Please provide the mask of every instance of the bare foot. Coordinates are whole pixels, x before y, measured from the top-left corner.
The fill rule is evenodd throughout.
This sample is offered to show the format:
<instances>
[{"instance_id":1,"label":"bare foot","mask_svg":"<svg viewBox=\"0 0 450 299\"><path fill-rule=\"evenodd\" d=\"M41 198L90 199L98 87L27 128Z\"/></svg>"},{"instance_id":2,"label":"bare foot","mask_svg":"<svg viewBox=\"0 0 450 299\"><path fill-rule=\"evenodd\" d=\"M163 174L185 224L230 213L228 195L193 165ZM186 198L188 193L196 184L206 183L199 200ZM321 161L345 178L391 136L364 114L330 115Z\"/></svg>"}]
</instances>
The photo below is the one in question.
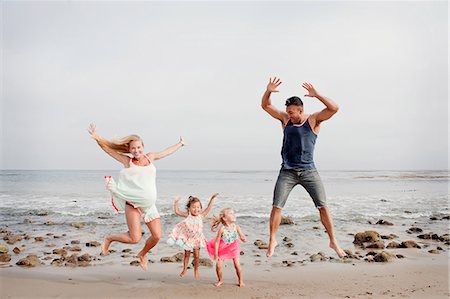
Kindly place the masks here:
<instances>
[{"instance_id":1,"label":"bare foot","mask_svg":"<svg viewBox=\"0 0 450 299\"><path fill-rule=\"evenodd\" d=\"M340 247L337 243L331 242L329 246L336 251L337 255L341 258L345 256L347 256L347 255Z\"/></svg>"},{"instance_id":2,"label":"bare foot","mask_svg":"<svg viewBox=\"0 0 450 299\"><path fill-rule=\"evenodd\" d=\"M100 254L101 256L105 256L109 254L109 251L108 250L111 243L111 240L107 237L109 236L105 236L104 239L102 246L102 250Z\"/></svg>"},{"instance_id":3,"label":"bare foot","mask_svg":"<svg viewBox=\"0 0 450 299\"><path fill-rule=\"evenodd\" d=\"M145 271L147 271L147 264L148 262L146 258L146 255L144 255L138 254L137 256L139 260L141 268Z\"/></svg>"},{"instance_id":4,"label":"bare foot","mask_svg":"<svg viewBox=\"0 0 450 299\"><path fill-rule=\"evenodd\" d=\"M243 281L239 281L238 286L240 287L244 287L245 285Z\"/></svg>"},{"instance_id":5,"label":"bare foot","mask_svg":"<svg viewBox=\"0 0 450 299\"><path fill-rule=\"evenodd\" d=\"M214 286L218 287L223 284L223 281L219 281L215 283Z\"/></svg>"},{"instance_id":6,"label":"bare foot","mask_svg":"<svg viewBox=\"0 0 450 299\"><path fill-rule=\"evenodd\" d=\"M194 270L194 275L195 279L199 279L199 274L198 270Z\"/></svg>"},{"instance_id":7,"label":"bare foot","mask_svg":"<svg viewBox=\"0 0 450 299\"><path fill-rule=\"evenodd\" d=\"M273 255L275 248L278 244L276 240L269 242L269 246L267 250L266 256L269 258Z\"/></svg>"},{"instance_id":8,"label":"bare foot","mask_svg":"<svg viewBox=\"0 0 450 299\"><path fill-rule=\"evenodd\" d=\"M183 269L183 270L180 274L179 276L182 277L184 277L187 271L187 269Z\"/></svg>"}]
</instances>

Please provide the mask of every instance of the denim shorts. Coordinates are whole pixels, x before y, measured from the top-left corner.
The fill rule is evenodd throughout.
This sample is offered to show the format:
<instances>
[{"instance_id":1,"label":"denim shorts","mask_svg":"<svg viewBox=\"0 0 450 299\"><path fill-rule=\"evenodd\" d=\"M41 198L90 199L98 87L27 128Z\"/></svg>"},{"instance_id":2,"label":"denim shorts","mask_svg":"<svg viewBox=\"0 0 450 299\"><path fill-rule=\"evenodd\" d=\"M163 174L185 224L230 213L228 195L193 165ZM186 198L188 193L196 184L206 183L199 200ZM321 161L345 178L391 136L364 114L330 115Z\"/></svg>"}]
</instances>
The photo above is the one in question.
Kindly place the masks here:
<instances>
[{"instance_id":1,"label":"denim shorts","mask_svg":"<svg viewBox=\"0 0 450 299\"><path fill-rule=\"evenodd\" d=\"M311 197L317 209L326 206L326 194L320 177L316 169L281 169L275 186L273 200L273 206L279 208L283 208L292 189L299 184L304 187Z\"/></svg>"}]
</instances>

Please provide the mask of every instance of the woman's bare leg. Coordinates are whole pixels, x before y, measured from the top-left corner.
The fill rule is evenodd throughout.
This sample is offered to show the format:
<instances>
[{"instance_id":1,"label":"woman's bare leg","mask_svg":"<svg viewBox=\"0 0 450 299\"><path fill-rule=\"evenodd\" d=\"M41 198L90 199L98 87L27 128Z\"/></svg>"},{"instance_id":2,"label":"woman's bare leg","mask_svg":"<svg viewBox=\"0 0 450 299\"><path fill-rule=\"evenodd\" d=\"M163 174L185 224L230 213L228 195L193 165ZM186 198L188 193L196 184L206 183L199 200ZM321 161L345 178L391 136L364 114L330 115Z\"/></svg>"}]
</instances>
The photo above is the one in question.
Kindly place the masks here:
<instances>
[{"instance_id":1,"label":"woman's bare leg","mask_svg":"<svg viewBox=\"0 0 450 299\"><path fill-rule=\"evenodd\" d=\"M158 218L146 223L146 224L150 231L151 235L146 241L144 246L142 250L137 255L140 261L140 264L144 271L148 270L147 269L147 262L146 255L159 241L161 237L162 233L161 222L159 218Z\"/></svg>"},{"instance_id":2,"label":"woman's bare leg","mask_svg":"<svg viewBox=\"0 0 450 299\"><path fill-rule=\"evenodd\" d=\"M114 235L109 235L105 236L104 241L102 246L102 250L101 255L108 255L108 250L112 242L119 242L129 244L138 244L142 237L141 221L140 223L141 214L139 210L128 205L126 205L125 209L125 213L127 224L129 231L125 233Z\"/></svg>"}]
</instances>

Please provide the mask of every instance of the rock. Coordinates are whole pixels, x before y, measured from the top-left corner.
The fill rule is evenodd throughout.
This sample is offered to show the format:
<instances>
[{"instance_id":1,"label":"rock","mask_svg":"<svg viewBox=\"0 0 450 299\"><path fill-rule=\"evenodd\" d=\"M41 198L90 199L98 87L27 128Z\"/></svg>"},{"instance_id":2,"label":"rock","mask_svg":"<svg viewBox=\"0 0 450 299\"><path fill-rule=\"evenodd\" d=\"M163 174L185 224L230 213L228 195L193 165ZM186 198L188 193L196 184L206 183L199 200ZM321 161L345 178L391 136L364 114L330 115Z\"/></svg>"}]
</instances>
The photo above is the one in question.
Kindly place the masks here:
<instances>
[{"instance_id":1,"label":"rock","mask_svg":"<svg viewBox=\"0 0 450 299\"><path fill-rule=\"evenodd\" d=\"M434 220L432 221L438 220L438 218L434 216L430 217L430 220Z\"/></svg>"},{"instance_id":2,"label":"rock","mask_svg":"<svg viewBox=\"0 0 450 299\"><path fill-rule=\"evenodd\" d=\"M84 227L85 225L82 223L72 223L71 226L76 228L79 229Z\"/></svg>"},{"instance_id":3,"label":"rock","mask_svg":"<svg viewBox=\"0 0 450 299\"><path fill-rule=\"evenodd\" d=\"M380 240L380 235L378 232L374 231L367 231L363 232L360 232L355 235L353 243L356 245L362 246L364 242L376 242Z\"/></svg>"},{"instance_id":4,"label":"rock","mask_svg":"<svg viewBox=\"0 0 450 299\"><path fill-rule=\"evenodd\" d=\"M443 217L442 216L442 220L450 220L450 215L448 215Z\"/></svg>"},{"instance_id":5,"label":"rock","mask_svg":"<svg viewBox=\"0 0 450 299\"><path fill-rule=\"evenodd\" d=\"M176 260L176 262L180 262L183 261L184 257L184 253L183 252L179 252L173 256Z\"/></svg>"},{"instance_id":6,"label":"rock","mask_svg":"<svg viewBox=\"0 0 450 299\"><path fill-rule=\"evenodd\" d=\"M63 262L64 262L64 258L56 258L58 259L53 259L53 262L52 260L51 265L56 266L62 266Z\"/></svg>"},{"instance_id":7,"label":"rock","mask_svg":"<svg viewBox=\"0 0 450 299\"><path fill-rule=\"evenodd\" d=\"M123 258L127 258L131 256L130 254L126 253L124 254L122 254L121 257Z\"/></svg>"},{"instance_id":8,"label":"rock","mask_svg":"<svg viewBox=\"0 0 450 299\"><path fill-rule=\"evenodd\" d=\"M294 266L296 262L295 261L291 261L285 260L281 262L283 263L282 264L287 266L288 267Z\"/></svg>"},{"instance_id":9,"label":"rock","mask_svg":"<svg viewBox=\"0 0 450 299\"><path fill-rule=\"evenodd\" d=\"M21 266L26 267L34 267L40 264L41 263L38 257L37 256L32 254L33 255L28 255L27 257L20 260L15 264Z\"/></svg>"},{"instance_id":10,"label":"rock","mask_svg":"<svg viewBox=\"0 0 450 299\"><path fill-rule=\"evenodd\" d=\"M376 262L388 262L394 259L396 259L396 256L393 254L384 251L380 253L379 253L373 257L373 260Z\"/></svg>"},{"instance_id":11,"label":"rock","mask_svg":"<svg viewBox=\"0 0 450 299\"><path fill-rule=\"evenodd\" d=\"M53 225L56 224L52 221L48 221L44 222L44 225L51 226L49 225Z\"/></svg>"},{"instance_id":12,"label":"rock","mask_svg":"<svg viewBox=\"0 0 450 299\"><path fill-rule=\"evenodd\" d=\"M394 225L394 224L388 221L381 219L377 221L376 224L379 225L387 225L391 226Z\"/></svg>"},{"instance_id":13,"label":"rock","mask_svg":"<svg viewBox=\"0 0 450 299\"><path fill-rule=\"evenodd\" d=\"M49 247L55 247L58 245L56 243L52 242L48 243L44 246Z\"/></svg>"},{"instance_id":14,"label":"rock","mask_svg":"<svg viewBox=\"0 0 450 299\"><path fill-rule=\"evenodd\" d=\"M388 235L381 235L381 238L384 239L390 240L393 239L398 238L398 236L394 234L390 234Z\"/></svg>"},{"instance_id":15,"label":"rock","mask_svg":"<svg viewBox=\"0 0 450 299\"><path fill-rule=\"evenodd\" d=\"M421 248L415 241L411 240L406 240L408 241L404 241L400 244L400 248L416 248L420 249Z\"/></svg>"},{"instance_id":16,"label":"rock","mask_svg":"<svg viewBox=\"0 0 450 299\"><path fill-rule=\"evenodd\" d=\"M285 244L286 247L290 248L294 247L294 244L290 242Z\"/></svg>"},{"instance_id":17,"label":"rock","mask_svg":"<svg viewBox=\"0 0 450 299\"><path fill-rule=\"evenodd\" d=\"M405 210L404 213L408 214L412 214L412 212L407 210Z\"/></svg>"},{"instance_id":18,"label":"rock","mask_svg":"<svg viewBox=\"0 0 450 299\"><path fill-rule=\"evenodd\" d=\"M440 251L436 249L432 249L432 250L427 251L432 254L440 254Z\"/></svg>"},{"instance_id":19,"label":"rock","mask_svg":"<svg viewBox=\"0 0 450 299\"><path fill-rule=\"evenodd\" d=\"M11 255L7 253L0 253L0 262L2 263L6 263L10 261L11 261Z\"/></svg>"},{"instance_id":20,"label":"rock","mask_svg":"<svg viewBox=\"0 0 450 299\"><path fill-rule=\"evenodd\" d=\"M48 214L48 212L46 211L43 211L39 212L35 215L40 216L47 216Z\"/></svg>"},{"instance_id":21,"label":"rock","mask_svg":"<svg viewBox=\"0 0 450 299\"><path fill-rule=\"evenodd\" d=\"M24 219L23 223L25 224L29 224L34 223L29 219Z\"/></svg>"},{"instance_id":22,"label":"rock","mask_svg":"<svg viewBox=\"0 0 450 299\"><path fill-rule=\"evenodd\" d=\"M53 254L62 255L60 256L65 256L67 253L68 252L64 249L54 249L53 252Z\"/></svg>"},{"instance_id":23,"label":"rock","mask_svg":"<svg viewBox=\"0 0 450 299\"><path fill-rule=\"evenodd\" d=\"M73 240L72 239L71 244L80 244L80 240Z\"/></svg>"},{"instance_id":24,"label":"rock","mask_svg":"<svg viewBox=\"0 0 450 299\"><path fill-rule=\"evenodd\" d=\"M1 244L0 245L0 253L7 253L9 250L8 246Z\"/></svg>"},{"instance_id":25,"label":"rock","mask_svg":"<svg viewBox=\"0 0 450 299\"><path fill-rule=\"evenodd\" d=\"M130 264L132 266L139 266L140 264L141 263L137 260L133 260L135 261L131 261Z\"/></svg>"},{"instance_id":26,"label":"rock","mask_svg":"<svg viewBox=\"0 0 450 299\"><path fill-rule=\"evenodd\" d=\"M423 234L416 236L420 239L431 239L431 235L429 234Z\"/></svg>"},{"instance_id":27,"label":"rock","mask_svg":"<svg viewBox=\"0 0 450 299\"><path fill-rule=\"evenodd\" d=\"M125 253L133 251L132 250L128 248L127 249L123 249L122 252Z\"/></svg>"},{"instance_id":28,"label":"rock","mask_svg":"<svg viewBox=\"0 0 450 299\"><path fill-rule=\"evenodd\" d=\"M393 248L400 248L400 244L398 242L392 241L394 242L391 242L385 247L390 249Z\"/></svg>"},{"instance_id":29,"label":"rock","mask_svg":"<svg viewBox=\"0 0 450 299\"><path fill-rule=\"evenodd\" d=\"M173 256L171 257L161 257L160 262L164 263L169 262L177 262L177 259Z\"/></svg>"},{"instance_id":30,"label":"rock","mask_svg":"<svg viewBox=\"0 0 450 299\"><path fill-rule=\"evenodd\" d=\"M245 254L244 251L241 250L240 253L241 256Z\"/></svg>"},{"instance_id":31,"label":"rock","mask_svg":"<svg viewBox=\"0 0 450 299\"><path fill-rule=\"evenodd\" d=\"M18 254L24 251L25 251L26 247L25 246L21 246L19 247L15 247L13 250L14 253Z\"/></svg>"},{"instance_id":32,"label":"rock","mask_svg":"<svg viewBox=\"0 0 450 299\"><path fill-rule=\"evenodd\" d=\"M289 216L282 216L281 219L280 225L293 225L295 224L291 217Z\"/></svg>"},{"instance_id":33,"label":"rock","mask_svg":"<svg viewBox=\"0 0 450 299\"><path fill-rule=\"evenodd\" d=\"M199 266L202 266L211 268L213 267L213 263L210 259L204 258L199 258ZM191 262L192 266L194 265L194 261Z\"/></svg>"},{"instance_id":34,"label":"rock","mask_svg":"<svg viewBox=\"0 0 450 299\"><path fill-rule=\"evenodd\" d=\"M78 257L78 261L83 262L90 262L92 260L92 256L87 253L85 254L84 254Z\"/></svg>"},{"instance_id":35,"label":"rock","mask_svg":"<svg viewBox=\"0 0 450 299\"><path fill-rule=\"evenodd\" d=\"M396 257L399 259L406 258L404 256L400 254L396 254Z\"/></svg>"},{"instance_id":36,"label":"rock","mask_svg":"<svg viewBox=\"0 0 450 299\"><path fill-rule=\"evenodd\" d=\"M410 228L405 232L412 233L420 233L424 231L420 228L416 227L412 227Z\"/></svg>"},{"instance_id":37,"label":"rock","mask_svg":"<svg viewBox=\"0 0 450 299\"><path fill-rule=\"evenodd\" d=\"M283 241L286 242L292 242L292 239L286 236L286 237L283 238Z\"/></svg>"},{"instance_id":38,"label":"rock","mask_svg":"<svg viewBox=\"0 0 450 299\"><path fill-rule=\"evenodd\" d=\"M443 248L442 248L438 246L436 249L442 251L443 251Z\"/></svg>"},{"instance_id":39,"label":"rock","mask_svg":"<svg viewBox=\"0 0 450 299\"><path fill-rule=\"evenodd\" d=\"M36 242L41 242L45 240L45 238L43 237L36 237L34 238Z\"/></svg>"},{"instance_id":40,"label":"rock","mask_svg":"<svg viewBox=\"0 0 450 299\"><path fill-rule=\"evenodd\" d=\"M70 247L69 246L68 251L74 251L78 252L82 250L80 246L75 245L75 246Z\"/></svg>"},{"instance_id":41,"label":"rock","mask_svg":"<svg viewBox=\"0 0 450 299\"><path fill-rule=\"evenodd\" d=\"M268 244L261 240L257 240L253 243L259 248L257 249L268 249Z\"/></svg>"},{"instance_id":42,"label":"rock","mask_svg":"<svg viewBox=\"0 0 450 299\"><path fill-rule=\"evenodd\" d=\"M313 262L326 261L327 259L324 254L323 252L319 252L319 253L311 255L310 257L310 261Z\"/></svg>"},{"instance_id":43,"label":"rock","mask_svg":"<svg viewBox=\"0 0 450 299\"><path fill-rule=\"evenodd\" d=\"M379 241L375 242L365 246L365 248L380 249L384 249L385 245L384 247L384 242L382 241Z\"/></svg>"},{"instance_id":44,"label":"rock","mask_svg":"<svg viewBox=\"0 0 450 299\"><path fill-rule=\"evenodd\" d=\"M314 231L315 230L319 230L321 228L318 226L313 226Z\"/></svg>"},{"instance_id":45,"label":"rock","mask_svg":"<svg viewBox=\"0 0 450 299\"><path fill-rule=\"evenodd\" d=\"M299 254L295 251L290 254L293 255L297 256Z\"/></svg>"},{"instance_id":46,"label":"rock","mask_svg":"<svg viewBox=\"0 0 450 299\"><path fill-rule=\"evenodd\" d=\"M67 266L73 267L77 267L78 265L78 256L77 254L73 254L70 256L66 257L64 261L65 261L64 265Z\"/></svg>"},{"instance_id":47,"label":"rock","mask_svg":"<svg viewBox=\"0 0 450 299\"><path fill-rule=\"evenodd\" d=\"M445 234L439 237L440 242L441 241L444 242L446 242L450 241L449 234Z\"/></svg>"},{"instance_id":48,"label":"rock","mask_svg":"<svg viewBox=\"0 0 450 299\"><path fill-rule=\"evenodd\" d=\"M31 237L29 235L25 235L24 238L24 240L30 240Z\"/></svg>"},{"instance_id":49,"label":"rock","mask_svg":"<svg viewBox=\"0 0 450 299\"><path fill-rule=\"evenodd\" d=\"M378 254L378 252L373 251L369 251L366 255L366 256L370 256L370 255L374 256Z\"/></svg>"},{"instance_id":50,"label":"rock","mask_svg":"<svg viewBox=\"0 0 450 299\"><path fill-rule=\"evenodd\" d=\"M6 237L3 239L7 242L5 243L12 245L17 242L22 240L22 236L16 235L10 235Z\"/></svg>"},{"instance_id":51,"label":"rock","mask_svg":"<svg viewBox=\"0 0 450 299\"><path fill-rule=\"evenodd\" d=\"M89 241L91 242L87 242L86 245L88 247L98 247L102 245L98 242L96 241Z\"/></svg>"}]
</instances>

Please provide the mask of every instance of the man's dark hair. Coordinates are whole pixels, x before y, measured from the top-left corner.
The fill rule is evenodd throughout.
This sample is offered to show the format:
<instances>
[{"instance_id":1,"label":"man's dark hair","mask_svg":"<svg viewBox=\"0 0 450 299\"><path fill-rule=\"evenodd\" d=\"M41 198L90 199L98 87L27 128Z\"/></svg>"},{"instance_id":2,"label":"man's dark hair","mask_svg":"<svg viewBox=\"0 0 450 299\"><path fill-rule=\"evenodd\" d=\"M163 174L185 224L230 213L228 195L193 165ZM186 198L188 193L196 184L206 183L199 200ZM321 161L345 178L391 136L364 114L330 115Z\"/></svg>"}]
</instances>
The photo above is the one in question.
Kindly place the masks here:
<instances>
[{"instance_id":1,"label":"man's dark hair","mask_svg":"<svg viewBox=\"0 0 450 299\"><path fill-rule=\"evenodd\" d=\"M293 97L288 98L286 101L285 105L286 107L292 105L300 106L303 107L303 103L301 99L300 98L296 96L291 96Z\"/></svg>"}]
</instances>

